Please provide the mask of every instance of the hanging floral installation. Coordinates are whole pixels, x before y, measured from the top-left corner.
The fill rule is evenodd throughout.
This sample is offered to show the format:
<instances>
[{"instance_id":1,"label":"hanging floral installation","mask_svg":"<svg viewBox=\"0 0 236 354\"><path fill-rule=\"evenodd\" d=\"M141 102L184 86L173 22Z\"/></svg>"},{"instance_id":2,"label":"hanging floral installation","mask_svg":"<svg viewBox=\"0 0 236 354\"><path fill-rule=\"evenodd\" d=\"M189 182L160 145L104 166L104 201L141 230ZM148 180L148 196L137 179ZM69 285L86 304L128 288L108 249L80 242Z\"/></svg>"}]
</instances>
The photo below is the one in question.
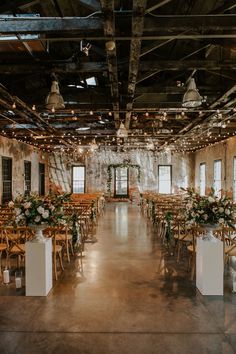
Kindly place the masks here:
<instances>
[{"instance_id":1,"label":"hanging floral installation","mask_svg":"<svg viewBox=\"0 0 236 354\"><path fill-rule=\"evenodd\" d=\"M108 192L111 192L112 173L112 169L121 168L135 168L138 172L138 182L140 182L141 173L140 170L140 166L136 164L133 164L122 163L118 164L110 164L107 169L108 177L107 184L107 188Z\"/></svg>"}]
</instances>

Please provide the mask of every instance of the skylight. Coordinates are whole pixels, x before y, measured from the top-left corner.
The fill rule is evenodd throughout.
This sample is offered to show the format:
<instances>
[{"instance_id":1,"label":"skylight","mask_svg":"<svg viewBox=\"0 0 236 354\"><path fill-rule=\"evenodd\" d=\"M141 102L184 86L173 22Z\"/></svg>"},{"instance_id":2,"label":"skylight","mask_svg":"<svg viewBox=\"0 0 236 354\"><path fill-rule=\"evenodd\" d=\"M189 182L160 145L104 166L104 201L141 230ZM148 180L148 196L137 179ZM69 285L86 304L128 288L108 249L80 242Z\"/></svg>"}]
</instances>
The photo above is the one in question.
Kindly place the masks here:
<instances>
[{"instance_id":1,"label":"skylight","mask_svg":"<svg viewBox=\"0 0 236 354\"><path fill-rule=\"evenodd\" d=\"M95 77L91 77L89 78L88 78L85 80L87 84L87 85L92 86L97 86L96 78Z\"/></svg>"}]
</instances>

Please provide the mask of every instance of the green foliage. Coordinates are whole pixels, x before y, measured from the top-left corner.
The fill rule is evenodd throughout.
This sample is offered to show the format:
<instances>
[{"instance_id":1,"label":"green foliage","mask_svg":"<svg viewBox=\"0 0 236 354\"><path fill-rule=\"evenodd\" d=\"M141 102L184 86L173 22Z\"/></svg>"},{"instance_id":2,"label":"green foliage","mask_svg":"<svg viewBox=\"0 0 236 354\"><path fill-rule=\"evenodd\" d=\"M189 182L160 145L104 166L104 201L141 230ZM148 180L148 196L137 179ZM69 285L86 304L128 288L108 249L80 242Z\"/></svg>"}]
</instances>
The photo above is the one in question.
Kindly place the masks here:
<instances>
[{"instance_id":1,"label":"green foliage","mask_svg":"<svg viewBox=\"0 0 236 354\"><path fill-rule=\"evenodd\" d=\"M14 222L18 225L27 225L31 224L38 225L51 225L66 224L66 218L63 211L63 202L68 199L68 194L58 195L52 195L40 196L36 193L32 193L26 196L18 195L14 201L9 201L9 207L14 209L15 214L15 218Z\"/></svg>"},{"instance_id":2,"label":"green foliage","mask_svg":"<svg viewBox=\"0 0 236 354\"><path fill-rule=\"evenodd\" d=\"M232 226L235 224L236 212L236 207L231 199L226 195L224 195L221 197L216 196L213 188L212 187L208 195L201 196L199 193L195 192L193 188L185 189L187 193L186 198L186 207L185 214L186 218L190 223L205 224L216 224Z\"/></svg>"},{"instance_id":3,"label":"green foliage","mask_svg":"<svg viewBox=\"0 0 236 354\"><path fill-rule=\"evenodd\" d=\"M140 183L141 174L140 170L140 166L136 164L123 163L119 164L110 164L107 169L108 176L107 183L107 189L109 193L111 191L112 173L112 169L121 168L133 168L137 169L138 173L138 180Z\"/></svg>"}]
</instances>

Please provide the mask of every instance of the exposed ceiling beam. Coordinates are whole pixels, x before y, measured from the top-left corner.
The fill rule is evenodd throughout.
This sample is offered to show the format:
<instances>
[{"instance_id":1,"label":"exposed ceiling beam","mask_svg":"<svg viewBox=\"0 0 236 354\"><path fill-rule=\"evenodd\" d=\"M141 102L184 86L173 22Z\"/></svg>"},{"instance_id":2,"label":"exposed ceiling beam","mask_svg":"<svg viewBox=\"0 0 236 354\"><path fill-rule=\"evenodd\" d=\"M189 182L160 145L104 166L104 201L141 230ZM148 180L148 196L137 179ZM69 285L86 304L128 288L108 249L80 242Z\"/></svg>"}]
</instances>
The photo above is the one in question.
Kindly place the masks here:
<instances>
[{"instance_id":1,"label":"exposed ceiling beam","mask_svg":"<svg viewBox=\"0 0 236 354\"><path fill-rule=\"evenodd\" d=\"M132 31L133 39L131 40L130 47L129 73L128 76L128 87L127 92L129 99L129 103L128 101L126 107L128 111L126 114L125 123L126 129L129 129L130 124L131 114L128 110L132 110L135 90L138 73L139 66L139 62L141 47L141 40L138 38L142 35L144 22L144 16L146 5L147 0L134 0L133 3Z\"/></svg>"},{"instance_id":2,"label":"exposed ceiling beam","mask_svg":"<svg viewBox=\"0 0 236 354\"><path fill-rule=\"evenodd\" d=\"M119 111L119 88L118 79L117 56L116 43L114 40L115 32L116 34L115 25L114 4L114 0L111 1L107 0L100 0L101 6L102 11L104 15L104 34L108 37L106 41L114 41L114 47L112 50L106 47L109 78L111 86L111 93L113 106L113 110L117 113L114 113L115 126L118 128L120 119L118 111Z\"/></svg>"},{"instance_id":3,"label":"exposed ceiling beam","mask_svg":"<svg viewBox=\"0 0 236 354\"><path fill-rule=\"evenodd\" d=\"M207 15L189 15L155 16L155 18L146 18L144 21L144 34L142 38L148 37L145 32L155 32L150 38L159 38L167 39L172 38L168 35L163 34L170 31L187 31L196 29L199 30L212 30L216 32L209 35L220 35L223 28L231 31L236 29L236 14L209 14ZM99 29L102 30L102 19L97 17L23 17L9 17L6 15L0 15L1 30L1 34L30 33L47 33L59 31L67 32L74 31L93 30L95 31ZM198 36L202 33L189 35L187 36ZM117 38L126 39L126 36ZM183 34L180 38L185 38ZM102 4L105 0L101 0ZM161 32L162 35L157 35ZM179 34L174 34L175 36Z\"/></svg>"},{"instance_id":4,"label":"exposed ceiling beam","mask_svg":"<svg viewBox=\"0 0 236 354\"><path fill-rule=\"evenodd\" d=\"M102 21L100 18L72 17L62 17L64 18L56 17L29 17L21 18L23 17L15 18L0 15L0 31L1 35L8 34L22 33L20 34L29 33L38 33L36 34L44 33L48 33L58 31L73 31L102 30Z\"/></svg>"},{"instance_id":5,"label":"exposed ceiling beam","mask_svg":"<svg viewBox=\"0 0 236 354\"><path fill-rule=\"evenodd\" d=\"M201 39L206 41L214 39L236 39L236 33L231 33L229 30L229 33L218 33L215 30L214 33L208 34L196 34L198 33L190 34L171 34L166 35L158 34L147 35L143 34L139 39L144 41L163 40L167 40L171 39L176 40L199 40ZM85 25L84 30L88 31L87 33L77 34L71 37L63 36L58 34L53 37L44 36L39 39L30 38L26 38L22 41L27 42L33 42L37 41L46 42L75 42L80 41L83 39L90 41L108 41L109 37L100 35L98 30L96 33L95 28L93 35L88 34L89 30ZM130 41L132 38L132 36L117 36L117 35L113 37L113 40L122 41ZM18 40L13 38L8 40L8 43L21 42ZM18 33L22 33L19 30Z\"/></svg>"},{"instance_id":6,"label":"exposed ceiling beam","mask_svg":"<svg viewBox=\"0 0 236 354\"><path fill-rule=\"evenodd\" d=\"M236 61L232 60L219 61L215 60L160 60L158 61L143 61L139 63L139 72L157 73L155 71L179 71L186 70L190 71L195 69L200 70L223 70L221 69L230 70L236 70ZM77 65L73 63L64 64L55 66L31 64L32 65L22 64L0 64L0 73L5 75L12 74L20 74L24 75L32 73L41 73L39 72L50 73L52 70L56 73L83 73L81 72L90 73L97 73L102 72L107 70L108 66L107 62L85 62ZM128 67L122 63L120 65L118 62L118 68L120 71L124 71L128 70ZM113 91L117 92L118 86L118 81L114 80L117 86ZM139 78L138 82L142 81Z\"/></svg>"},{"instance_id":7,"label":"exposed ceiling beam","mask_svg":"<svg viewBox=\"0 0 236 354\"><path fill-rule=\"evenodd\" d=\"M205 15L173 15L157 16L149 18L145 18L144 27L144 33L151 32L159 32L163 33L173 31L200 31L204 30L205 31L209 30L218 31L225 29L226 30L235 30L236 26L235 22L236 18L236 14L207 14Z\"/></svg>"}]
</instances>

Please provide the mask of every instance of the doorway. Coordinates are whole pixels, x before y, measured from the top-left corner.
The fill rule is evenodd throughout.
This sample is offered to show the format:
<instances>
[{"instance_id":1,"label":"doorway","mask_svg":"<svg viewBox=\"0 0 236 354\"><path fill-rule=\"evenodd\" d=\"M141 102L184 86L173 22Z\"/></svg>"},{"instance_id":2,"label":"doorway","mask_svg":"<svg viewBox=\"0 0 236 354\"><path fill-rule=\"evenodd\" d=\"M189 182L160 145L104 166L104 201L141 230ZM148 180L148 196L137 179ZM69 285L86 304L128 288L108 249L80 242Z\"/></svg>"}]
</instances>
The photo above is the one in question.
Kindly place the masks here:
<instances>
[{"instance_id":1,"label":"doorway","mask_svg":"<svg viewBox=\"0 0 236 354\"><path fill-rule=\"evenodd\" d=\"M114 195L115 197L124 198L128 198L129 192L129 171L127 167L119 167L115 168L115 186L114 191L115 191Z\"/></svg>"}]
</instances>

